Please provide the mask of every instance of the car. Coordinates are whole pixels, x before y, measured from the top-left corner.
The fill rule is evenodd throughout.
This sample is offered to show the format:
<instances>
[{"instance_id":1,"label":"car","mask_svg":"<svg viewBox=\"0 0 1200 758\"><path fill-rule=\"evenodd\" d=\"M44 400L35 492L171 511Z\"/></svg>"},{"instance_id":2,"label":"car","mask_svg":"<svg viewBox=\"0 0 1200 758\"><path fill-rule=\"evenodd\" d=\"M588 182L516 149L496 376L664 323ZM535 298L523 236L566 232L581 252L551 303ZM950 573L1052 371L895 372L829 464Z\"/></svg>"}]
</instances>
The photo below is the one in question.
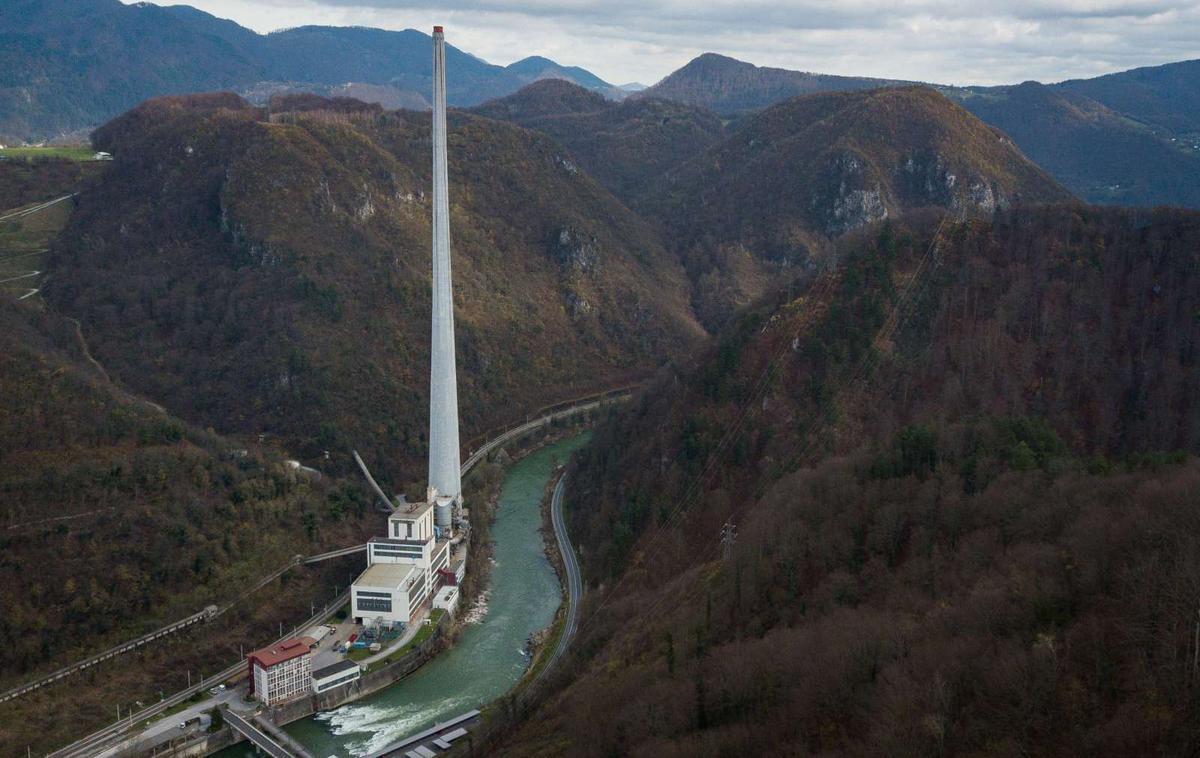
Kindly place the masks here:
<instances>
[{"instance_id":1,"label":"car","mask_svg":"<svg viewBox=\"0 0 1200 758\"><path fill-rule=\"evenodd\" d=\"M185 722L181 722L178 726L180 730L186 730L188 725L186 721Z\"/></svg>"}]
</instances>

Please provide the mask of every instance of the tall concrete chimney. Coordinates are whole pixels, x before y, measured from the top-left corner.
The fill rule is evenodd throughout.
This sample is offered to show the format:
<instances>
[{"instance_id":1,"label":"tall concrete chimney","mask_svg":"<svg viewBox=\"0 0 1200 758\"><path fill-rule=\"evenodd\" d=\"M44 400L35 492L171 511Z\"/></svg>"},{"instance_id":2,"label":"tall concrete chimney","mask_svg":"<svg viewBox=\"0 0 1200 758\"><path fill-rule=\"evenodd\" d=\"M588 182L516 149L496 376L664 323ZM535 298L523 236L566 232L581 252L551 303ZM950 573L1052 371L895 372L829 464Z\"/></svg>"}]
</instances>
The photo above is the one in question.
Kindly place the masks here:
<instances>
[{"instance_id":1,"label":"tall concrete chimney","mask_svg":"<svg viewBox=\"0 0 1200 758\"><path fill-rule=\"evenodd\" d=\"M433 123L432 127L433 159L432 255L433 259L429 458L429 484L441 494L457 501L461 498L459 435L449 223L445 73L445 47L442 27L435 25L433 36ZM437 509L436 515L438 526L450 527L450 510L449 506Z\"/></svg>"}]
</instances>

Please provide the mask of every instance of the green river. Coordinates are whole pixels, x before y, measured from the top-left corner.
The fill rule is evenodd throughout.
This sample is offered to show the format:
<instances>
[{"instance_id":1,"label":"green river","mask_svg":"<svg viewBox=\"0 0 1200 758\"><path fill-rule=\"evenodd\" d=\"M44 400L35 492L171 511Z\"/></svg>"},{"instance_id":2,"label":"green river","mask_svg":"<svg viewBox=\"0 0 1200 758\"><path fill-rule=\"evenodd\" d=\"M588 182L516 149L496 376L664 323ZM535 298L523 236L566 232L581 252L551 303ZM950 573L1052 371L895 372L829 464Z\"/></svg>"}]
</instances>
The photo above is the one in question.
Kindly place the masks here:
<instances>
[{"instance_id":1,"label":"green river","mask_svg":"<svg viewBox=\"0 0 1200 758\"><path fill-rule=\"evenodd\" d=\"M538 450L513 465L506 474L492 531L495 549L485 612L479 622L467 624L455 645L400 682L369 697L288 725L285 729L318 758L360 756L371 753L442 720L483 705L505 694L524 674L529 663L523 651L529 634L550 625L561 599L560 582L544 554L540 510L541 499L556 465L563 463L591 436L587 432ZM217 754L223 757L254 755L246 742Z\"/></svg>"}]
</instances>

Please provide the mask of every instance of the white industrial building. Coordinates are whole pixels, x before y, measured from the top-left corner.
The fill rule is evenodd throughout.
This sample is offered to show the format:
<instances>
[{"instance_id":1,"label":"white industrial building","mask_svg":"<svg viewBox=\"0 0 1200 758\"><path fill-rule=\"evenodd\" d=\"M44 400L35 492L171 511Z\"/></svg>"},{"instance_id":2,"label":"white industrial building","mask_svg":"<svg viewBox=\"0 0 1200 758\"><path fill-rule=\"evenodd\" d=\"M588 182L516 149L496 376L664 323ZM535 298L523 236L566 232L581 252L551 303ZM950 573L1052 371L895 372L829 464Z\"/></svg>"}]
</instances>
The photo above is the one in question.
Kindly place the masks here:
<instances>
[{"instance_id":1,"label":"white industrial building","mask_svg":"<svg viewBox=\"0 0 1200 758\"><path fill-rule=\"evenodd\" d=\"M361 667L352 660L343 660L312 672L312 692L319 694L357 680L361 677Z\"/></svg>"},{"instance_id":2,"label":"white industrial building","mask_svg":"<svg viewBox=\"0 0 1200 758\"><path fill-rule=\"evenodd\" d=\"M308 693L312 687L311 650L317 641L309 637L300 637L282 641L267 648L251 652L247 657L249 670L250 694L267 705L272 705L290 700Z\"/></svg>"},{"instance_id":3,"label":"white industrial building","mask_svg":"<svg viewBox=\"0 0 1200 758\"><path fill-rule=\"evenodd\" d=\"M368 544L368 567L352 584L352 614L359 623L369 623L376 619L386 622L410 623L449 567L450 541L434 523L434 515L437 499L436 492L431 489L428 502L404 504L388 517L388 537L372 539Z\"/></svg>"},{"instance_id":4,"label":"white industrial building","mask_svg":"<svg viewBox=\"0 0 1200 758\"><path fill-rule=\"evenodd\" d=\"M433 602L433 608L444 610L452 616L455 612L457 608L460 595L458 586L448 585L440 588L435 595Z\"/></svg>"},{"instance_id":5,"label":"white industrial building","mask_svg":"<svg viewBox=\"0 0 1200 758\"><path fill-rule=\"evenodd\" d=\"M354 613L357 622L366 624L376 619L389 623L408 623L417 612L428 595L429 586L425 572L413 564L373 564L357 578L352 589Z\"/></svg>"}]
</instances>

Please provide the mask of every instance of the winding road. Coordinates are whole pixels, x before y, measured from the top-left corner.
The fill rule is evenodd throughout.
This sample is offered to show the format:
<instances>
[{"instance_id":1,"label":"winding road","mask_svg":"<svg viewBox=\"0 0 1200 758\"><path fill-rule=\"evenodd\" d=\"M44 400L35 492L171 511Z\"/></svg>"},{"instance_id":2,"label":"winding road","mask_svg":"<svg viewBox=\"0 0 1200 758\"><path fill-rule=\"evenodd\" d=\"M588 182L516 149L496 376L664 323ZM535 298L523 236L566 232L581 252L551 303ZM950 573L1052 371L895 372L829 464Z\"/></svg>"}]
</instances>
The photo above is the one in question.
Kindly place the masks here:
<instances>
[{"instance_id":1,"label":"winding road","mask_svg":"<svg viewBox=\"0 0 1200 758\"><path fill-rule=\"evenodd\" d=\"M553 655L542 673L549 669L561 656L567 648L577 629L578 611L583 592L581 573L575 552L568 535L562 510L564 486L566 481L566 472L557 481L551 500L551 514L552 524L562 557L567 576L568 602L567 616L563 631Z\"/></svg>"}]
</instances>

